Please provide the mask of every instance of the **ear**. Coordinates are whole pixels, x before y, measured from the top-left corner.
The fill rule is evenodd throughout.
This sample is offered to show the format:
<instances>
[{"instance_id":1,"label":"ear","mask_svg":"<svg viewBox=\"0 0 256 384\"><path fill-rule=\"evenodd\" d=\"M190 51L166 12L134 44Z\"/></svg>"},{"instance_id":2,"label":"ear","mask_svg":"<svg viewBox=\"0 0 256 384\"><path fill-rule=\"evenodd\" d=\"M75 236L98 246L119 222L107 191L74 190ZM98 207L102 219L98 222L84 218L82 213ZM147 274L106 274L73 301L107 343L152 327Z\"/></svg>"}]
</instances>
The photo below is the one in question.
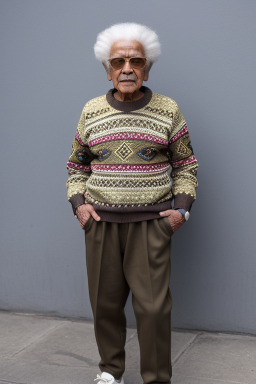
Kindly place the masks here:
<instances>
[{"instance_id":1,"label":"ear","mask_svg":"<svg viewBox=\"0 0 256 384\"><path fill-rule=\"evenodd\" d=\"M143 80L146 81L148 80L149 76L149 72L152 66L152 63L149 64L149 65L145 67L144 76Z\"/></svg>"},{"instance_id":2,"label":"ear","mask_svg":"<svg viewBox=\"0 0 256 384\"><path fill-rule=\"evenodd\" d=\"M146 81L148 80L149 76L149 70L145 70L143 80Z\"/></svg>"}]
</instances>

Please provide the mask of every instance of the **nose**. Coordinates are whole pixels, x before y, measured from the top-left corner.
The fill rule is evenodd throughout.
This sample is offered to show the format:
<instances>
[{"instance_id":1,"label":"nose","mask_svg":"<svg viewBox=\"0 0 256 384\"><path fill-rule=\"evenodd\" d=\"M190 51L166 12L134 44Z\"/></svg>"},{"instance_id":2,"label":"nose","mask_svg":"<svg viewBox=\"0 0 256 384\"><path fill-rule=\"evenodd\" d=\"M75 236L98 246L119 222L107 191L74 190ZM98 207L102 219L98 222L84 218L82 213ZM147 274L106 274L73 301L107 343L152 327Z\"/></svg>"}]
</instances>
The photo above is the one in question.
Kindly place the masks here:
<instances>
[{"instance_id":1,"label":"nose","mask_svg":"<svg viewBox=\"0 0 256 384\"><path fill-rule=\"evenodd\" d=\"M122 69L122 73L128 74L133 72L133 70L131 66L129 61L127 60L126 60L124 65Z\"/></svg>"}]
</instances>

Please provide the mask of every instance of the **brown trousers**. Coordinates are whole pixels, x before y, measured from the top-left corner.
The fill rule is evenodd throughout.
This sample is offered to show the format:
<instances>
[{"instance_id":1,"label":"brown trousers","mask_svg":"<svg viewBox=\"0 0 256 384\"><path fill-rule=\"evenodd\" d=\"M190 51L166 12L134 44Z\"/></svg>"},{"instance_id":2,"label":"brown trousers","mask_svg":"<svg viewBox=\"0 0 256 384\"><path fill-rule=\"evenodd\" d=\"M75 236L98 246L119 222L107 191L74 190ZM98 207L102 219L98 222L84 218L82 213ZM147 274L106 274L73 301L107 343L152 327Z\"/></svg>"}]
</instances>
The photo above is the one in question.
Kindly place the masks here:
<instances>
[{"instance_id":1,"label":"brown trousers","mask_svg":"<svg viewBox=\"0 0 256 384\"><path fill-rule=\"evenodd\" d=\"M126 320L124 308L130 289L132 293L132 303L136 319L139 345L140 349L140 371L144 384L169 383L172 374L171 359L171 314L172 302L171 293L169 288L171 263L170 258L170 250L172 230L167 217L139 222L125 223L96 222L91 216L85 226L86 259L90 300L94 318L94 326L96 341L101 359L99 365L100 370L110 373L117 379L121 378L125 369Z\"/></svg>"}]
</instances>

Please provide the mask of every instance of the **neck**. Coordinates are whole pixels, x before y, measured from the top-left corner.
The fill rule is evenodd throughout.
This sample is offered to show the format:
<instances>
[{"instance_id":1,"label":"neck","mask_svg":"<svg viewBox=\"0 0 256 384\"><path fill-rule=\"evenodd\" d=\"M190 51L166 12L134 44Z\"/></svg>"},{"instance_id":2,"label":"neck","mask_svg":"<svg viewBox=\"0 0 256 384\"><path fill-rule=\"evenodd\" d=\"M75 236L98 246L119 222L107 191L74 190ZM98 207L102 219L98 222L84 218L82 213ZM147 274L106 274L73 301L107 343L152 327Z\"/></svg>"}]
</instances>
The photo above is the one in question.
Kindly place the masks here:
<instances>
[{"instance_id":1,"label":"neck","mask_svg":"<svg viewBox=\"0 0 256 384\"><path fill-rule=\"evenodd\" d=\"M139 90L133 93L121 93L121 92L117 90L114 94L115 99L119 101L126 102L132 102L138 100L143 97L144 93Z\"/></svg>"}]
</instances>

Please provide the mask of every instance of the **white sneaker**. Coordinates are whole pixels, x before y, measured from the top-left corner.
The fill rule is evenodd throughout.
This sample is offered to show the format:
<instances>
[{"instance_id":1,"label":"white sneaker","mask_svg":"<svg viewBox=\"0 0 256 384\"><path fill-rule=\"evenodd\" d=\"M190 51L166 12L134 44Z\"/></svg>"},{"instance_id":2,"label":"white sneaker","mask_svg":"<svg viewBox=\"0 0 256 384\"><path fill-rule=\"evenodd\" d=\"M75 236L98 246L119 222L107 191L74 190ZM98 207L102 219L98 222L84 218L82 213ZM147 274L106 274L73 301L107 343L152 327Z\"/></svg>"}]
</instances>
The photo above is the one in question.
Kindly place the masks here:
<instances>
[{"instance_id":1,"label":"white sneaker","mask_svg":"<svg viewBox=\"0 0 256 384\"><path fill-rule=\"evenodd\" d=\"M97 384L125 384L123 378L123 376L120 381L116 381L114 377L110 374L106 372L102 372L101 375L97 374L97 378L93 381L100 380Z\"/></svg>"}]
</instances>

